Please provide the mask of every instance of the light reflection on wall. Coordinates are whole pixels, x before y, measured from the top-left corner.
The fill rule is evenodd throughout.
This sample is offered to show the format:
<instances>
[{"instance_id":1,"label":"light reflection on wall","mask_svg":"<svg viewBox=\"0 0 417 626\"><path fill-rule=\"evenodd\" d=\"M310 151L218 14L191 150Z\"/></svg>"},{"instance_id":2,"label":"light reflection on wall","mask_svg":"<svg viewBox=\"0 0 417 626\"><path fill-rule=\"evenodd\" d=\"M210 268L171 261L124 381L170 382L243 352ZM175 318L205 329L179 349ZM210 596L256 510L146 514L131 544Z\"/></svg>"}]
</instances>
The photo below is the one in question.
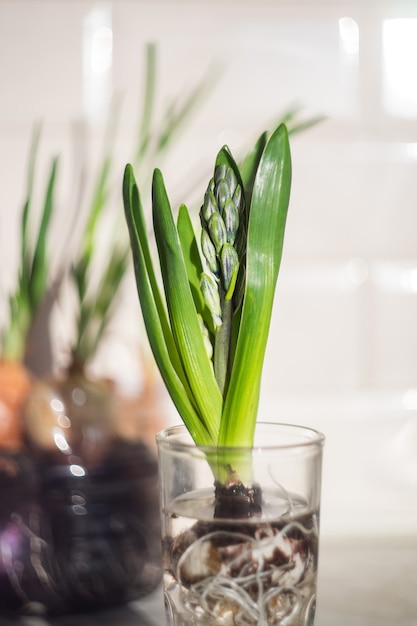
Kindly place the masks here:
<instances>
[{"instance_id":1,"label":"light reflection on wall","mask_svg":"<svg viewBox=\"0 0 417 626\"><path fill-rule=\"evenodd\" d=\"M87 15L83 25L83 80L84 114L89 122L101 122L107 117L111 99L112 87L113 47L112 14L110 5L105 4L94 7Z\"/></svg>"},{"instance_id":2,"label":"light reflection on wall","mask_svg":"<svg viewBox=\"0 0 417 626\"><path fill-rule=\"evenodd\" d=\"M410 261L409 263L397 262L382 262L374 263L373 279L378 288L383 292L388 293L394 293L414 295L417 294L417 266L415 262Z\"/></svg>"},{"instance_id":3,"label":"light reflection on wall","mask_svg":"<svg viewBox=\"0 0 417 626\"><path fill-rule=\"evenodd\" d=\"M413 388L413 387L408 389L403 393L401 402L404 409L408 411L417 411L417 388Z\"/></svg>"},{"instance_id":4,"label":"light reflection on wall","mask_svg":"<svg viewBox=\"0 0 417 626\"><path fill-rule=\"evenodd\" d=\"M356 114L358 112L359 100L359 64L360 56L359 52L360 36L359 26L355 19L345 16L338 19L339 70L338 74L339 88L340 93L343 93L343 98L348 115Z\"/></svg>"},{"instance_id":5,"label":"light reflection on wall","mask_svg":"<svg viewBox=\"0 0 417 626\"><path fill-rule=\"evenodd\" d=\"M382 26L383 66L383 104L386 112L394 116L412 118L417 117L417 83L416 70L417 48L417 18L384 19Z\"/></svg>"},{"instance_id":6,"label":"light reflection on wall","mask_svg":"<svg viewBox=\"0 0 417 626\"><path fill-rule=\"evenodd\" d=\"M359 50L359 28L357 22L353 18L347 17L342 17L339 21L339 33L340 41L343 51L350 57L357 57Z\"/></svg>"}]
</instances>

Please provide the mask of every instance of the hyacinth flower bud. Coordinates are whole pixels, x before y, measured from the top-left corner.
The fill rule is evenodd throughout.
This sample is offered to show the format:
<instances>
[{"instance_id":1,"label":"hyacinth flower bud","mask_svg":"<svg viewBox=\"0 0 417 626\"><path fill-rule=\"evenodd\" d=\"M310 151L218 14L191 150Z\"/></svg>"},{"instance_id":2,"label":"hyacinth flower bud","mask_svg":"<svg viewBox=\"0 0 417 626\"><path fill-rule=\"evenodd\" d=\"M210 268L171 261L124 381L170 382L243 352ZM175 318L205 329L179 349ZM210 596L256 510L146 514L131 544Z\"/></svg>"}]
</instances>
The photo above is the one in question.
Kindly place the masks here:
<instances>
[{"instance_id":1,"label":"hyacinth flower bud","mask_svg":"<svg viewBox=\"0 0 417 626\"><path fill-rule=\"evenodd\" d=\"M243 197L241 185L237 184L235 189L232 195L233 200L235 205L239 211L240 213L243 209Z\"/></svg>"},{"instance_id":2,"label":"hyacinth flower bud","mask_svg":"<svg viewBox=\"0 0 417 626\"><path fill-rule=\"evenodd\" d=\"M210 275L204 272L200 275L200 289L205 303L212 317L215 330L221 327L222 323L221 314L222 316L220 298L217 284L214 278Z\"/></svg>"},{"instance_id":3,"label":"hyacinth flower bud","mask_svg":"<svg viewBox=\"0 0 417 626\"><path fill-rule=\"evenodd\" d=\"M205 229L202 229L201 234L201 247L202 251L207 263L208 267L212 273L218 276L219 271L217 257L215 248L208 233Z\"/></svg>"},{"instance_id":4,"label":"hyacinth flower bud","mask_svg":"<svg viewBox=\"0 0 417 626\"><path fill-rule=\"evenodd\" d=\"M214 180L216 186L219 182L226 177L227 169L227 168L226 164L221 164L215 167Z\"/></svg>"},{"instance_id":5,"label":"hyacinth flower bud","mask_svg":"<svg viewBox=\"0 0 417 626\"><path fill-rule=\"evenodd\" d=\"M217 203L218 210L222 212L228 199L232 198L231 197L229 186L225 179L221 179L217 185L215 191L215 195Z\"/></svg>"},{"instance_id":6,"label":"hyacinth flower bud","mask_svg":"<svg viewBox=\"0 0 417 626\"><path fill-rule=\"evenodd\" d=\"M228 167L225 178L227 182L229 187L229 191L231 196L234 196L235 191L237 186L238 186L238 182L236 177L232 169Z\"/></svg>"},{"instance_id":7,"label":"hyacinth flower bud","mask_svg":"<svg viewBox=\"0 0 417 626\"><path fill-rule=\"evenodd\" d=\"M212 189L208 188L205 194L204 201L203 205L201 209L201 215L205 221L207 223L210 218L212 214L218 211L216 200ZM214 186L214 180L213 183Z\"/></svg>"},{"instance_id":8,"label":"hyacinth flower bud","mask_svg":"<svg viewBox=\"0 0 417 626\"><path fill-rule=\"evenodd\" d=\"M223 219L219 212L214 212L211 216L207 223L207 228L212 242L215 248L217 254L219 254L222 247L227 240L227 236L226 227Z\"/></svg>"},{"instance_id":9,"label":"hyacinth flower bud","mask_svg":"<svg viewBox=\"0 0 417 626\"><path fill-rule=\"evenodd\" d=\"M239 225L239 212L232 198L228 198L222 213L223 220L225 224L226 230L227 242L231 244L235 243L237 232Z\"/></svg>"},{"instance_id":10,"label":"hyacinth flower bud","mask_svg":"<svg viewBox=\"0 0 417 626\"><path fill-rule=\"evenodd\" d=\"M233 294L239 268L239 259L235 248L227 242L222 248L220 255L220 260L222 280L223 287L226 293L226 299L230 300Z\"/></svg>"}]
</instances>

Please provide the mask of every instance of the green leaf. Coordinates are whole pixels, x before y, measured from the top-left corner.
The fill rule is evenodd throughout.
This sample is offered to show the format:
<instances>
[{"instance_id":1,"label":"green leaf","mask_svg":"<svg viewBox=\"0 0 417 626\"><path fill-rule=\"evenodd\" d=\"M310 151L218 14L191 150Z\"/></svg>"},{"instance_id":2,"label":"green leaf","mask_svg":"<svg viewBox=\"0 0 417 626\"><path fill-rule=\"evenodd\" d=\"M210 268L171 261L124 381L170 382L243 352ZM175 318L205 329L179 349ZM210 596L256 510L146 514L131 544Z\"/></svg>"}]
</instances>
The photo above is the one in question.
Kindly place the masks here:
<instances>
[{"instance_id":1,"label":"green leaf","mask_svg":"<svg viewBox=\"0 0 417 626\"><path fill-rule=\"evenodd\" d=\"M80 309L78 323L78 340L74 348L74 355L76 360L81 363L85 363L96 351L105 333L115 305L115 284L118 287L123 281L129 259L130 247L127 245L123 248L115 246L111 252L111 256L106 265L97 288L93 296L84 300L83 305Z\"/></svg>"},{"instance_id":2,"label":"green leaf","mask_svg":"<svg viewBox=\"0 0 417 626\"><path fill-rule=\"evenodd\" d=\"M243 182L243 188L248 209L248 211L251 203L253 187L259 163L268 140L268 134L265 130L258 139L252 150L248 153L240 166L240 172Z\"/></svg>"},{"instance_id":3,"label":"green leaf","mask_svg":"<svg viewBox=\"0 0 417 626\"><path fill-rule=\"evenodd\" d=\"M322 115L318 115L304 121L295 123L289 129L289 134L294 135L305 131L320 123L326 119L326 116Z\"/></svg>"},{"instance_id":4,"label":"green leaf","mask_svg":"<svg viewBox=\"0 0 417 626\"><path fill-rule=\"evenodd\" d=\"M32 200L35 172L35 168L39 144L41 129L41 124L36 124L33 131L29 155L26 198L22 211L21 234L21 280L24 285L28 285L29 281L31 263L29 257L30 257L28 235L29 217Z\"/></svg>"},{"instance_id":5,"label":"green leaf","mask_svg":"<svg viewBox=\"0 0 417 626\"><path fill-rule=\"evenodd\" d=\"M160 132L157 138L157 151L161 153L165 152L172 143L175 137L180 130L207 93L212 88L213 80L217 80L217 72L207 72L193 88L191 92L182 103L178 104L178 98L170 102L166 110Z\"/></svg>"},{"instance_id":6,"label":"green leaf","mask_svg":"<svg viewBox=\"0 0 417 626\"><path fill-rule=\"evenodd\" d=\"M186 206L183 203L179 208L177 220L177 229L186 268L188 278L194 301L197 311L206 321L211 317L206 314L205 306L199 286L201 273L203 272L203 267L198 246L189 212Z\"/></svg>"},{"instance_id":7,"label":"green leaf","mask_svg":"<svg viewBox=\"0 0 417 626\"><path fill-rule=\"evenodd\" d=\"M213 440L217 439L222 407L222 397L216 382L211 362L207 355L189 283L182 250L161 172L155 169L153 181L153 214L154 228L167 304L173 336L200 416Z\"/></svg>"},{"instance_id":8,"label":"green leaf","mask_svg":"<svg viewBox=\"0 0 417 626\"><path fill-rule=\"evenodd\" d=\"M17 288L9 297L9 317L8 324L2 336L2 356L9 359L22 360L25 353L27 338L39 306L46 294L48 286L49 265L47 255L47 240L54 208L54 193L58 160L53 158L48 180L40 223L35 238L34 251L29 237L35 170L40 134L40 126L36 125L33 132L29 154L29 159L26 196L22 211L21 226L21 253Z\"/></svg>"},{"instance_id":9,"label":"green leaf","mask_svg":"<svg viewBox=\"0 0 417 626\"><path fill-rule=\"evenodd\" d=\"M123 190L126 218L128 223L131 242L133 237L135 248L140 246L140 255L139 259L149 281L155 306L159 317L166 344L170 357L172 363L183 382L186 386L186 380L172 334L169 322L167 315L166 304L161 294L153 263L147 232L147 226L139 193L131 165L126 165L123 186ZM139 270L135 265L135 272ZM136 263L136 257L134 253L134 260Z\"/></svg>"},{"instance_id":10,"label":"green leaf","mask_svg":"<svg viewBox=\"0 0 417 626\"><path fill-rule=\"evenodd\" d=\"M219 436L219 444L227 446L251 446L256 422L262 370L267 341L277 279L281 260L285 227L291 184L291 162L288 136L285 126L281 125L273 134L267 144L261 158L254 182L252 200L249 215L246 272L246 287L238 337L229 386L224 408Z\"/></svg>"},{"instance_id":11,"label":"green leaf","mask_svg":"<svg viewBox=\"0 0 417 626\"><path fill-rule=\"evenodd\" d=\"M30 298L32 309L36 310L43 298L46 291L48 278L49 268L47 260L47 237L54 206L54 195L58 158L54 158L52 164L46 192L41 221L36 240L36 244L33 256L29 282Z\"/></svg>"},{"instance_id":12,"label":"green leaf","mask_svg":"<svg viewBox=\"0 0 417 626\"><path fill-rule=\"evenodd\" d=\"M198 444L214 443L212 439L200 417L196 409L172 336L165 310L162 305L161 298L156 280L151 258L142 206L131 166L126 165L123 183L123 196L126 219L129 231L137 286L143 317L151 348L162 377L175 405L191 435Z\"/></svg>"},{"instance_id":13,"label":"green leaf","mask_svg":"<svg viewBox=\"0 0 417 626\"><path fill-rule=\"evenodd\" d=\"M72 274L78 295L78 307L80 311L77 327L77 336L73 350L74 357L82 367L93 355L111 317L110 308L104 304L106 287L102 287L104 280L111 280L114 298L118 291L119 283L114 271L109 268L97 266L98 231L105 209L109 206L111 174L114 162L113 156L115 127L118 120L117 112L113 103L106 130L106 141L89 208L89 212L77 258L72 269ZM142 110L138 120L138 130L133 153L133 160L139 171L141 187L149 190L155 161L165 154L171 146L178 130L183 126L208 85L204 78L188 97L182 98L183 104L179 105L179 97L175 95L171 109L172 115L165 112L160 120L155 120L155 107L157 80L157 46L153 43L148 43L145 50L145 72L141 87ZM181 369L178 354L171 353L171 359L179 373ZM114 259L113 251L119 242L112 241L108 246L108 258ZM162 311L161 300L155 291L155 300L159 311ZM97 275L99 279L99 288L95 290L94 279ZM171 339L167 338L167 345L170 351L173 340L171 332ZM169 337L166 326L163 322L164 333Z\"/></svg>"}]
</instances>

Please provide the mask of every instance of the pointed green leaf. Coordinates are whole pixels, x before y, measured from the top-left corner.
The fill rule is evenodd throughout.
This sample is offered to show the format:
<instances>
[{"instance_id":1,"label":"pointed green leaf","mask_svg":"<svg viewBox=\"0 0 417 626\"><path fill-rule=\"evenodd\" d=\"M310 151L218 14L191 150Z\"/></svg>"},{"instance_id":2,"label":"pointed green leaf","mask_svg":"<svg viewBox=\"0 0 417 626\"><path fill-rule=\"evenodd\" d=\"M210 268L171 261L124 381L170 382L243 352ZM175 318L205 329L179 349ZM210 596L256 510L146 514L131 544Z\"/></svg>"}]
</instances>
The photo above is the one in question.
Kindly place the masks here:
<instances>
[{"instance_id":1,"label":"pointed green leaf","mask_svg":"<svg viewBox=\"0 0 417 626\"><path fill-rule=\"evenodd\" d=\"M205 444L213 442L193 405L190 395L171 360L172 353L167 346L167 329L162 327L166 324L157 303L158 297L155 291L154 274L149 256L148 243L143 239L147 232L142 230L144 218L139 195L131 168L128 164L125 170L123 185L123 195L126 219L130 237L137 285L144 321L152 351L166 386L177 408L192 436L200 444Z\"/></svg>"},{"instance_id":2,"label":"pointed green leaf","mask_svg":"<svg viewBox=\"0 0 417 626\"><path fill-rule=\"evenodd\" d=\"M138 189L136 183L131 165L126 165L123 183L123 194L125 206L125 211L132 246L140 246L141 255L143 256L144 267L151 286L152 294L161 324L165 339L166 344L170 359L178 374L185 384L186 380L178 354L173 337L167 314L166 304L161 294L154 267L148 239L146 222ZM135 241L132 243L132 236ZM130 209L126 210L126 206ZM134 261L136 262L135 254Z\"/></svg>"},{"instance_id":3,"label":"pointed green leaf","mask_svg":"<svg viewBox=\"0 0 417 626\"><path fill-rule=\"evenodd\" d=\"M29 285L31 306L35 312L46 292L49 269L47 258L47 237L54 206L54 193L58 159L54 158L52 164L46 191L44 205L40 224L36 240L36 244L33 256Z\"/></svg>"},{"instance_id":4,"label":"pointed green leaf","mask_svg":"<svg viewBox=\"0 0 417 626\"><path fill-rule=\"evenodd\" d=\"M265 130L258 139L254 147L247 155L240 166L240 171L243 182L243 186L247 209L249 211L254 183L260 160L264 151L268 138L268 134ZM247 220L248 222L248 215Z\"/></svg>"},{"instance_id":5,"label":"pointed green leaf","mask_svg":"<svg viewBox=\"0 0 417 626\"><path fill-rule=\"evenodd\" d=\"M281 260L284 234L291 184L291 161L287 130L282 124L270 138L262 155L256 175L249 217L246 271L247 275L245 296L230 383L223 412L219 438L220 445L252 445L257 413L262 370L274 298L275 288Z\"/></svg>"},{"instance_id":6,"label":"pointed green leaf","mask_svg":"<svg viewBox=\"0 0 417 626\"><path fill-rule=\"evenodd\" d=\"M197 314L190 287L181 246L166 191L162 175L159 170L155 170L153 181L153 212L154 228L160 261L166 299L172 331L195 402L202 419L213 440L217 438L222 407L222 397L214 376L212 365L207 356Z\"/></svg>"},{"instance_id":7,"label":"pointed green leaf","mask_svg":"<svg viewBox=\"0 0 417 626\"><path fill-rule=\"evenodd\" d=\"M31 263L29 249L28 232L30 207L32 202L33 188L36 162L39 144L41 127L37 123L33 131L29 154L29 158L27 178L27 184L26 199L23 207L21 227L21 277L22 285L28 286L30 275Z\"/></svg>"},{"instance_id":8,"label":"pointed green leaf","mask_svg":"<svg viewBox=\"0 0 417 626\"><path fill-rule=\"evenodd\" d=\"M189 281L197 311L204 319L204 304L199 287L200 276L203 270L200 254L189 212L186 206L182 204L179 209L177 220L177 229Z\"/></svg>"}]
</instances>

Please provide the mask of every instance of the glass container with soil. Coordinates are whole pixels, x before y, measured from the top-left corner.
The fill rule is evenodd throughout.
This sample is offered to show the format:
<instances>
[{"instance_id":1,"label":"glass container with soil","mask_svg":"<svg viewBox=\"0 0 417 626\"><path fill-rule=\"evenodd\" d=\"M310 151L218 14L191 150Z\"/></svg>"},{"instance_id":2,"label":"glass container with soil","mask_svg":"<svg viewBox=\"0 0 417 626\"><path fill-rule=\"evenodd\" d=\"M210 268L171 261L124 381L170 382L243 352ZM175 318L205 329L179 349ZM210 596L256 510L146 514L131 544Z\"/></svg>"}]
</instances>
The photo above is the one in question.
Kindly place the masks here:
<instances>
[{"instance_id":1,"label":"glass container with soil","mask_svg":"<svg viewBox=\"0 0 417 626\"><path fill-rule=\"evenodd\" d=\"M27 403L23 423L28 446L36 466L42 522L40 534L49 551L50 559L47 570L50 589L41 599L45 612L52 614L85 611L114 606L143 596L156 588L161 578L160 517L158 491L158 471L156 453L140 438L123 438L117 434L116 424L124 419L114 393L102 382L86 378L82 372L73 372L65 378L38 384L33 390Z\"/></svg>"},{"instance_id":2,"label":"glass container with soil","mask_svg":"<svg viewBox=\"0 0 417 626\"><path fill-rule=\"evenodd\" d=\"M172 626L216 625L251 626L313 626L314 622L318 555L322 447L325 437L310 428L281 424L257 423L253 448L222 448L195 446L185 428L180 426L167 429L158 435L162 516L164 591L168 624ZM224 475L220 484L215 476Z\"/></svg>"},{"instance_id":3,"label":"glass container with soil","mask_svg":"<svg viewBox=\"0 0 417 626\"><path fill-rule=\"evenodd\" d=\"M322 434L300 427L257 424L263 365L281 259L291 183L291 161L287 127L281 123L271 134L265 131L239 167L227 145L217 153L213 174L205 191L199 215L201 228L196 231L185 203L174 216L161 171L155 168L152 183L152 210L153 226L160 268L154 267L145 214L131 164L126 165L123 183L123 197L133 256L138 295L151 348L165 384L185 426L164 431L158 436L162 514L164 584L168 621L171 626L268 626L314 626Z\"/></svg>"}]
</instances>

